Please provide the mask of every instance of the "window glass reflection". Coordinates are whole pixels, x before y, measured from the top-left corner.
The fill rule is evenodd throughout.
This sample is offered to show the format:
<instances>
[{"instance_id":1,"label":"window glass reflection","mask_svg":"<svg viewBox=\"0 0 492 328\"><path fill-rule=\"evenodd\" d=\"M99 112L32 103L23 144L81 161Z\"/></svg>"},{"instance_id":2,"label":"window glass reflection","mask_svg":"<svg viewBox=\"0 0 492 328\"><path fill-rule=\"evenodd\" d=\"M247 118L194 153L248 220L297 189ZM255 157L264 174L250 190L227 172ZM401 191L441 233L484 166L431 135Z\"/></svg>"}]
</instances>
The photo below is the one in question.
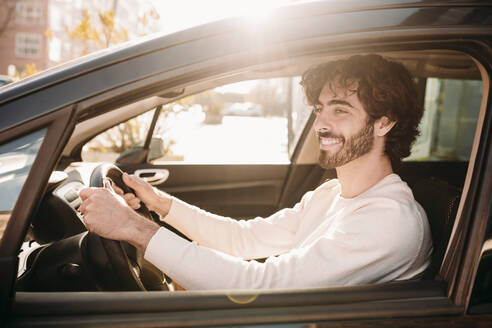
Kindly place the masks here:
<instances>
[{"instance_id":1,"label":"window glass reflection","mask_svg":"<svg viewBox=\"0 0 492 328\"><path fill-rule=\"evenodd\" d=\"M0 199L0 239L3 234L5 227L23 186L45 135L47 129L43 129L0 145L0 190L4 191Z\"/></svg>"}]
</instances>

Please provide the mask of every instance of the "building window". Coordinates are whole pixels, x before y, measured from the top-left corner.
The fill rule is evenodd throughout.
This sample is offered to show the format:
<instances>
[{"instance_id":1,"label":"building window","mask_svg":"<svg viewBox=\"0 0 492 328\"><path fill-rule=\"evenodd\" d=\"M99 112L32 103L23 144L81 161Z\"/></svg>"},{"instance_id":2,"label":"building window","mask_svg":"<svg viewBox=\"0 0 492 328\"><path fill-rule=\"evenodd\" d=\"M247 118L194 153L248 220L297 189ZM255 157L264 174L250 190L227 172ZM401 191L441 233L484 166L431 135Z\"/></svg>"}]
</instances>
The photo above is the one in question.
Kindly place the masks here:
<instances>
[{"instance_id":1,"label":"building window","mask_svg":"<svg viewBox=\"0 0 492 328\"><path fill-rule=\"evenodd\" d=\"M56 37L53 37L50 42L49 51L49 59L54 62L60 62L61 58L61 50L62 48L60 39Z\"/></svg>"},{"instance_id":2,"label":"building window","mask_svg":"<svg viewBox=\"0 0 492 328\"><path fill-rule=\"evenodd\" d=\"M35 26L42 25L43 13L41 4L33 2L20 2L16 4L16 22L18 25L29 26Z\"/></svg>"},{"instance_id":3,"label":"building window","mask_svg":"<svg viewBox=\"0 0 492 328\"><path fill-rule=\"evenodd\" d=\"M15 54L17 57L28 58L38 58L41 56L42 38L41 34L29 33L17 33L15 41Z\"/></svg>"},{"instance_id":4,"label":"building window","mask_svg":"<svg viewBox=\"0 0 492 328\"><path fill-rule=\"evenodd\" d=\"M56 31L63 31L64 26L63 23L63 18L62 9L57 3L57 5L50 3L49 10L49 16L48 14L49 20L49 25L51 30ZM71 26L69 25L67 24L67 26Z\"/></svg>"}]
</instances>

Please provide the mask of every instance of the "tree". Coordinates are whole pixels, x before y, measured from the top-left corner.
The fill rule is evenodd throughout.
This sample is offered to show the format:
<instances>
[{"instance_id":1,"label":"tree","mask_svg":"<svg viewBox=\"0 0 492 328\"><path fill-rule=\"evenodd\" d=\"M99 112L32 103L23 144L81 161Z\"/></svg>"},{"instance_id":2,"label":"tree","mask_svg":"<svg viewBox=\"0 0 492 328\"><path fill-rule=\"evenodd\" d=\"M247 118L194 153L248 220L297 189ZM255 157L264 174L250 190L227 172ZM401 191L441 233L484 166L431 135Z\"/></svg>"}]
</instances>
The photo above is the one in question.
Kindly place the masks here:
<instances>
[{"instance_id":1,"label":"tree","mask_svg":"<svg viewBox=\"0 0 492 328\"><path fill-rule=\"evenodd\" d=\"M85 9L79 22L74 26L66 29L71 40L82 43L82 55L98 50L106 48L118 43L128 41L130 37L127 29L123 27L119 27L115 16L115 12L117 8L117 2L115 1L112 9L92 15L87 8ZM115 153L119 154L133 147L141 145L151 119L150 115L145 114L118 125L101 134L86 144L85 151L96 153ZM135 32L138 37L147 34L152 20L156 21L160 18L158 14L155 10L151 9L139 17ZM173 110L166 107L163 110L161 116L169 115ZM171 145L172 141L167 142Z\"/></svg>"},{"instance_id":2,"label":"tree","mask_svg":"<svg viewBox=\"0 0 492 328\"><path fill-rule=\"evenodd\" d=\"M34 74L38 72L38 70L36 67L35 63L29 63L31 64L26 64L24 68L19 72L16 67L13 75L11 75L12 78L17 79L22 79Z\"/></svg>"},{"instance_id":3,"label":"tree","mask_svg":"<svg viewBox=\"0 0 492 328\"><path fill-rule=\"evenodd\" d=\"M97 13L97 20L94 20L88 9L84 10L82 17L79 23L67 31L71 39L81 42L83 46L83 54L109 47L115 44L128 41L130 37L127 29L123 27L119 27L115 19L116 3L115 1L113 9ZM138 17L138 23L135 29L136 36L143 36L148 34L151 20L156 21L161 17L153 8Z\"/></svg>"},{"instance_id":4,"label":"tree","mask_svg":"<svg viewBox=\"0 0 492 328\"><path fill-rule=\"evenodd\" d=\"M271 79L259 80L247 98L247 100L253 103L260 104L263 108L265 116L275 116L284 117L287 106L288 98L288 89L287 87L290 79L279 78L275 79Z\"/></svg>"},{"instance_id":5,"label":"tree","mask_svg":"<svg viewBox=\"0 0 492 328\"><path fill-rule=\"evenodd\" d=\"M82 17L79 23L70 30L68 30L69 36L72 40L79 40L83 45L83 55L87 54L92 51L106 48L117 43L126 41L129 39L128 32L125 28L116 28L114 18L114 10L111 9L105 12L101 12L97 15L100 27L99 29L96 24L92 22L92 19L88 9L85 9Z\"/></svg>"}]
</instances>

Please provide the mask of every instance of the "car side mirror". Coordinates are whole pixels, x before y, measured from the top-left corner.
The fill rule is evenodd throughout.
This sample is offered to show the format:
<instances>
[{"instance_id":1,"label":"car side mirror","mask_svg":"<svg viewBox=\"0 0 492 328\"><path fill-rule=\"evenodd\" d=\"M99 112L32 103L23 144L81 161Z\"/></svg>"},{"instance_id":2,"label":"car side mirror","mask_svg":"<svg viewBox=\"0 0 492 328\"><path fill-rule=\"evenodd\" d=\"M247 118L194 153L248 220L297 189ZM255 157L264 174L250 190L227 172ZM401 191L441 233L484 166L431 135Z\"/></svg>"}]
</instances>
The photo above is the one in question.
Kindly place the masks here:
<instances>
[{"instance_id":1,"label":"car side mirror","mask_svg":"<svg viewBox=\"0 0 492 328\"><path fill-rule=\"evenodd\" d=\"M159 137L152 137L149 148L148 162L164 156L166 152L165 150L165 146L163 138Z\"/></svg>"},{"instance_id":2,"label":"car side mirror","mask_svg":"<svg viewBox=\"0 0 492 328\"><path fill-rule=\"evenodd\" d=\"M142 164L146 162L147 160L147 156L149 151L147 149L139 148L135 148L125 151L116 159L116 163L125 164Z\"/></svg>"}]
</instances>

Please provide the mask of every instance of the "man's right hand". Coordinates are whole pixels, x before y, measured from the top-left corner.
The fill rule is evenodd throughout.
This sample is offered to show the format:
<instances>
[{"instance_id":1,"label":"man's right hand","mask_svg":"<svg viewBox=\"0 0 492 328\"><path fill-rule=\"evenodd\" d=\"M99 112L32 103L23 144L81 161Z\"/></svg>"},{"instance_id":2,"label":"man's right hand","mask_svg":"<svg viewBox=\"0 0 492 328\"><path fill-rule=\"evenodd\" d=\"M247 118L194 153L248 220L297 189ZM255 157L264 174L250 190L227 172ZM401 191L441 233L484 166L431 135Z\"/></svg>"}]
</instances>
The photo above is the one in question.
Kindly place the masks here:
<instances>
[{"instance_id":1,"label":"man's right hand","mask_svg":"<svg viewBox=\"0 0 492 328\"><path fill-rule=\"evenodd\" d=\"M105 188L87 188L80 191L80 196L82 200L79 210L82 215L83 222L87 229L103 237L115 240L122 240L128 242L145 253L147 245L160 226L152 221L145 218L132 210L119 195L116 195L111 185L105 183Z\"/></svg>"},{"instance_id":2,"label":"man's right hand","mask_svg":"<svg viewBox=\"0 0 492 328\"><path fill-rule=\"evenodd\" d=\"M129 206L135 209L139 209L141 200L146 205L148 209L157 213L162 216L166 216L170 208L172 200L171 196L153 187L147 182L136 176L123 173L123 182L135 191L135 194L131 193L124 194L121 188L113 185L113 188L115 192L123 197Z\"/></svg>"}]
</instances>

